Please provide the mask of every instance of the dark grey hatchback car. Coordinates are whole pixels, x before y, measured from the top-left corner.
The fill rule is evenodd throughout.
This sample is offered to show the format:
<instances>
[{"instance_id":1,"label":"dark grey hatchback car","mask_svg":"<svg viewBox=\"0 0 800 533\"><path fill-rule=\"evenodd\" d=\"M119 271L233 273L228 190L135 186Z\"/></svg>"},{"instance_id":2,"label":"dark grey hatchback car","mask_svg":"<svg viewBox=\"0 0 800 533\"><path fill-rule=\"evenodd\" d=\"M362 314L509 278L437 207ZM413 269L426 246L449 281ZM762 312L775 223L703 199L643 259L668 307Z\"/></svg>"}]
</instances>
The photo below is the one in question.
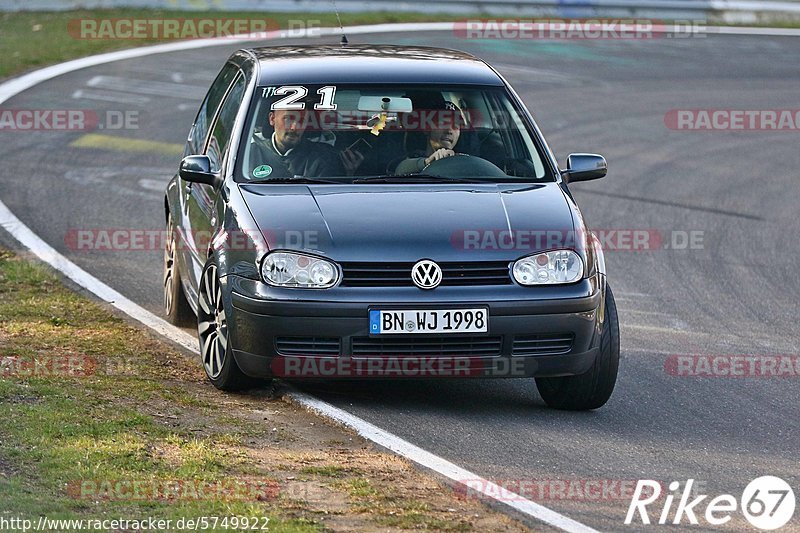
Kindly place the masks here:
<instances>
[{"instance_id":1,"label":"dark grey hatchback car","mask_svg":"<svg viewBox=\"0 0 800 533\"><path fill-rule=\"evenodd\" d=\"M481 377L533 377L546 404L559 409L595 409L607 403L616 382L619 356L618 318L599 242L587 228L567 184L605 176L606 160L594 154L571 154L562 171L522 101L490 65L466 53L438 48L377 46L277 47L241 50L230 57L211 86L191 129L179 171L168 185L164 203L168 235L164 264L164 312L174 324L197 326L203 365L211 383L223 390L242 389L259 379Z\"/></svg>"}]
</instances>

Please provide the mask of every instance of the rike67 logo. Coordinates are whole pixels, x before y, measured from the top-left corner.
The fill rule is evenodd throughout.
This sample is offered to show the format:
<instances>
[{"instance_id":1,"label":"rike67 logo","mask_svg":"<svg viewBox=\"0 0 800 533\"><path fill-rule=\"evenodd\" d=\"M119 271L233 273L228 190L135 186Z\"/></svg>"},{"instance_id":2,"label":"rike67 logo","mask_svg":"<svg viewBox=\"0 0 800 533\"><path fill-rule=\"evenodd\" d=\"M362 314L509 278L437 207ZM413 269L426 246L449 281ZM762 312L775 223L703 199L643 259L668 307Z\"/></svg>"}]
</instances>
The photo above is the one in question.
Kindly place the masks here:
<instances>
[{"instance_id":1,"label":"rike67 logo","mask_svg":"<svg viewBox=\"0 0 800 533\"><path fill-rule=\"evenodd\" d=\"M694 479L688 479L681 490L681 482L673 481L668 486L669 492L663 500L663 508L659 500L662 494L662 483L654 480L639 480L633 494L624 523L630 525L637 514L642 524L651 524L650 512L655 511L657 524L687 524L698 525L703 518L705 523L714 526L723 526L731 520L734 513L739 509L749 523L760 530L775 530L784 526L792 519L796 504L794 492L788 483L782 479L774 476L762 476L750 482L744 490L739 501L731 494L723 494L706 501L709 496L704 494L697 495L693 491ZM677 498L677 505L672 509Z\"/></svg>"}]
</instances>

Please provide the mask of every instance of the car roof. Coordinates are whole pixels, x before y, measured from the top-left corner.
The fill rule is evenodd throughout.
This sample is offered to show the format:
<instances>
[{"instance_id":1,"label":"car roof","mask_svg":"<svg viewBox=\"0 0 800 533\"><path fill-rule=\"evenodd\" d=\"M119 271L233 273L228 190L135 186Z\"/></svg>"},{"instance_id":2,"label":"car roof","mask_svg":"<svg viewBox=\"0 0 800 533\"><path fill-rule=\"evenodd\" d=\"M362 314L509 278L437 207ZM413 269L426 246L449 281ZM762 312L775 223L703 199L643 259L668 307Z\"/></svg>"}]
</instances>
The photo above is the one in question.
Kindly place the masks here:
<instances>
[{"instance_id":1,"label":"car roof","mask_svg":"<svg viewBox=\"0 0 800 533\"><path fill-rule=\"evenodd\" d=\"M297 83L316 84L341 83L466 84L503 86L503 82L496 72L483 61L465 52L429 47L382 45L346 45L342 46L281 46L256 48L248 50L260 63L261 68L260 85Z\"/></svg>"}]
</instances>

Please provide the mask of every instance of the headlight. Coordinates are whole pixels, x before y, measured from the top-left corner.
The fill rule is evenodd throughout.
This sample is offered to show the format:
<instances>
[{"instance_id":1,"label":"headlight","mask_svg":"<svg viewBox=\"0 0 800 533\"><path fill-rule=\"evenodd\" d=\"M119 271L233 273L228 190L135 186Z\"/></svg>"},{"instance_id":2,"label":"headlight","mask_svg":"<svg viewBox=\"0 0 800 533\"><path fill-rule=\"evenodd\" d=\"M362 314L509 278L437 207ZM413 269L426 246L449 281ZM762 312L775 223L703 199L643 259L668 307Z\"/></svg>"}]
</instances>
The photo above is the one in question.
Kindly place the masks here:
<instances>
[{"instance_id":1,"label":"headlight","mask_svg":"<svg viewBox=\"0 0 800 533\"><path fill-rule=\"evenodd\" d=\"M299 253L285 252L271 252L262 260L261 273L264 280L267 284L283 287L308 288L328 288L334 285L338 280L338 269L333 263L327 260Z\"/></svg>"},{"instance_id":2,"label":"headlight","mask_svg":"<svg viewBox=\"0 0 800 533\"><path fill-rule=\"evenodd\" d=\"M522 258L515 262L512 271L514 279L520 284L528 286L533 285L561 284L575 282L583 277L583 263L579 255L570 250L556 250L533 255Z\"/></svg>"}]
</instances>

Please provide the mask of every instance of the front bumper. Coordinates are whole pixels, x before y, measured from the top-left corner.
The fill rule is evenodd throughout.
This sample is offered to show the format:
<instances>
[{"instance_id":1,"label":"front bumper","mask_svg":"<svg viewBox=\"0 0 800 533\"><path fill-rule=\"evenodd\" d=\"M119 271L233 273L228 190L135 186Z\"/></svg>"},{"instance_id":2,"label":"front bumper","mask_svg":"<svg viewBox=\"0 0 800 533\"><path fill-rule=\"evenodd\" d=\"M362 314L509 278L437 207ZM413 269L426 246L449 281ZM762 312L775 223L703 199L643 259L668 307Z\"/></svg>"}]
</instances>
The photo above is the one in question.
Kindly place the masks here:
<instances>
[{"instance_id":1,"label":"front bumper","mask_svg":"<svg viewBox=\"0 0 800 533\"><path fill-rule=\"evenodd\" d=\"M228 326L235 359L243 372L254 377L327 378L526 377L578 375L589 370L599 350L599 334L602 330L604 287L600 279L584 280L562 291L554 287L533 297L534 293L524 288L514 295L527 295L527 299L494 299L470 297L470 291L448 292L419 291L403 294L392 291L372 291L370 301L359 301L352 293L336 301L275 298L264 298L250 290L252 282L232 276L223 281L228 297ZM369 308L435 309L470 306L489 306L489 330L487 334L407 335L369 336Z\"/></svg>"}]
</instances>

